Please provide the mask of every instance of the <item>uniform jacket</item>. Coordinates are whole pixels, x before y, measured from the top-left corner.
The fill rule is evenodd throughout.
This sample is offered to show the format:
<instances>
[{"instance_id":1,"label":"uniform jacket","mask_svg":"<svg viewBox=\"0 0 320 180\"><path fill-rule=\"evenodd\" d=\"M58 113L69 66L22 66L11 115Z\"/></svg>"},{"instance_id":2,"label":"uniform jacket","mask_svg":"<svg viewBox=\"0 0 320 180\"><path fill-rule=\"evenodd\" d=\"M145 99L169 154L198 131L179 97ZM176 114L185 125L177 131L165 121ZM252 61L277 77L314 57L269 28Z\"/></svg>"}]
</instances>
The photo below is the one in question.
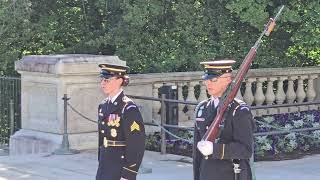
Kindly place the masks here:
<instances>
[{"instance_id":1,"label":"uniform jacket","mask_svg":"<svg viewBox=\"0 0 320 180\"><path fill-rule=\"evenodd\" d=\"M248 106L242 101L235 99L229 106L225 114L224 127L219 138L217 143L214 143L213 150L213 154L206 159L196 147L198 142L201 140L216 115L216 109L210 99L199 103L196 109L196 118L194 134L193 160L194 174L194 180L234 180L233 161L235 159L240 159L240 167L241 171L239 180L251 180L252 178L251 169L249 163L249 158L251 157L252 153L253 134L254 126L252 115Z\"/></svg>"},{"instance_id":2,"label":"uniform jacket","mask_svg":"<svg viewBox=\"0 0 320 180\"><path fill-rule=\"evenodd\" d=\"M96 180L120 180L121 177L131 180L135 180L140 164L141 164L145 148L145 131L141 114L135 103L127 97L122 92L113 103L104 100L98 107L99 121L98 119L99 139L99 144L98 155L99 165L96 177ZM125 142L125 146L105 146L106 141L121 141Z\"/></svg>"}]
</instances>

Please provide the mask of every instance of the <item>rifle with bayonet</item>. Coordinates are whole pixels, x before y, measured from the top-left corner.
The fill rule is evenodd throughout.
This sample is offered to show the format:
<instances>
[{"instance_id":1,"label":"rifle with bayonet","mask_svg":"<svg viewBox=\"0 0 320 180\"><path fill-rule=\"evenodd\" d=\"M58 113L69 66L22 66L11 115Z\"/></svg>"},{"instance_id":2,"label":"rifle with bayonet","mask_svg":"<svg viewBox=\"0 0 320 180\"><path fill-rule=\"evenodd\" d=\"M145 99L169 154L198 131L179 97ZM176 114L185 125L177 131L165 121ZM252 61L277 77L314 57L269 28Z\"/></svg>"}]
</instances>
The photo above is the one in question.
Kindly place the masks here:
<instances>
[{"instance_id":1,"label":"rifle with bayonet","mask_svg":"<svg viewBox=\"0 0 320 180\"><path fill-rule=\"evenodd\" d=\"M282 11L284 7L285 6L282 6L274 18L270 18L268 23L265 27L263 31L258 39L248 53L242 63L235 77L229 85L224 93L221 98L218 106L217 113L214 120L203 137L202 140L207 141L211 141L215 142L218 137L219 137L220 131L221 128L224 120L224 115L229 105L234 99L236 96L242 82L251 65L253 60L255 57L263 36L269 36L275 26L275 23Z\"/></svg>"}]
</instances>

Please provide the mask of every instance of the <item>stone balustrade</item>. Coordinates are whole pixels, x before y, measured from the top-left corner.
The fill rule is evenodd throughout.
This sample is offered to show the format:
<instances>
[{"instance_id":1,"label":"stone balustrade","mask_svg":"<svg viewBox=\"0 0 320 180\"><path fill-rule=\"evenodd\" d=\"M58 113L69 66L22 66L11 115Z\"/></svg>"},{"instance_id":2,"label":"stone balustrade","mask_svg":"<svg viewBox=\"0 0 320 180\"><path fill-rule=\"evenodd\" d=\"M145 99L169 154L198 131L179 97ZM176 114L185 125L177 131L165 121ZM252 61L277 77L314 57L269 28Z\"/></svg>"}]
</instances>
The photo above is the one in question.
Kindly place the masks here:
<instances>
[{"instance_id":1,"label":"stone balustrade","mask_svg":"<svg viewBox=\"0 0 320 180\"><path fill-rule=\"evenodd\" d=\"M254 69L249 71L241 86L240 90L238 91L237 98L241 99L251 106L259 106L281 104L289 104L305 102L311 102L316 99L320 99L320 82L319 77L320 71L320 67L311 67L307 68L281 68L259 69ZM138 75L132 75L133 79L137 81L145 81L142 79L148 79L150 84L152 84L152 91L153 97L159 97L159 88L165 84L168 85L173 85L177 87L178 95L178 100L193 101L200 101L206 99L207 97L206 87L201 79L202 72L178 72L174 73L161 73ZM318 109L319 106L313 105L308 106L288 107L259 109L253 110L253 114L257 116L307 110L310 109ZM189 105L179 104L179 125L191 125L195 106ZM152 102L152 119L157 121L161 118L159 113L161 107L160 102ZM235 76L236 71L234 73Z\"/></svg>"}]
</instances>

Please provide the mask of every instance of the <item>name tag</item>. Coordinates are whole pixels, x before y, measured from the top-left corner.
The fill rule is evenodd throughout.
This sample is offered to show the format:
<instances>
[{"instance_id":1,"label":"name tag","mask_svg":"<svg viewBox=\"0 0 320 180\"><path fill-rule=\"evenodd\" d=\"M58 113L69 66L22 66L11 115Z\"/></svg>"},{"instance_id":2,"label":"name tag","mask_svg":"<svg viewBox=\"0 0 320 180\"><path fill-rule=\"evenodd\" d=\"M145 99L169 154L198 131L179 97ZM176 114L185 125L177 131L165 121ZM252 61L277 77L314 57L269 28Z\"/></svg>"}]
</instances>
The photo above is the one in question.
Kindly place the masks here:
<instances>
[{"instance_id":1,"label":"name tag","mask_svg":"<svg viewBox=\"0 0 320 180\"><path fill-rule=\"evenodd\" d=\"M205 118L196 118L196 121L205 121Z\"/></svg>"}]
</instances>

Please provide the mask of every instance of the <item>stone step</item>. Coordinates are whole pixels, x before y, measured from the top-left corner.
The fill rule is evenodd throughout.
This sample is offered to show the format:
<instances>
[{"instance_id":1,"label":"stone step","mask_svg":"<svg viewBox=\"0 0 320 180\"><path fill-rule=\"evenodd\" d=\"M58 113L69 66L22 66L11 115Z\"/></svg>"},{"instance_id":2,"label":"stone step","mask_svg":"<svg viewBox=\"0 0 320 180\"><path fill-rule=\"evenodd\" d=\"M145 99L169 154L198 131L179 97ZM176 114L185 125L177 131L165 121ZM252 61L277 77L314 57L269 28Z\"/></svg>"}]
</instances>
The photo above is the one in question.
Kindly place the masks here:
<instances>
[{"instance_id":1,"label":"stone step","mask_svg":"<svg viewBox=\"0 0 320 180\"><path fill-rule=\"evenodd\" d=\"M17 155L32 154L47 153L51 153L58 148L59 145L49 140L43 139L38 138L33 136L12 136L10 139L10 155Z\"/></svg>"}]
</instances>

